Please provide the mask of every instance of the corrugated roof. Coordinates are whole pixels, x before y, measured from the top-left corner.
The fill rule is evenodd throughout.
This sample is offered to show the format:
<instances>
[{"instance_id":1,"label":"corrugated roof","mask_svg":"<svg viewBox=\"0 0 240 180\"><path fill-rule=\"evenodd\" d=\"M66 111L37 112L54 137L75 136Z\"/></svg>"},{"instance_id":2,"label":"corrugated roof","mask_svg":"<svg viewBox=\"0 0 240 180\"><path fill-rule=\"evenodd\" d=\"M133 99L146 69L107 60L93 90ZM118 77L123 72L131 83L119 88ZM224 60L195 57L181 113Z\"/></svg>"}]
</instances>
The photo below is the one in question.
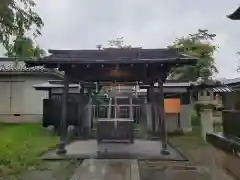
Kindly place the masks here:
<instances>
[{"instance_id":1,"label":"corrugated roof","mask_svg":"<svg viewBox=\"0 0 240 180\"><path fill-rule=\"evenodd\" d=\"M213 92L233 92L233 90L231 88L227 87L215 87L214 89L213 87Z\"/></svg>"}]
</instances>

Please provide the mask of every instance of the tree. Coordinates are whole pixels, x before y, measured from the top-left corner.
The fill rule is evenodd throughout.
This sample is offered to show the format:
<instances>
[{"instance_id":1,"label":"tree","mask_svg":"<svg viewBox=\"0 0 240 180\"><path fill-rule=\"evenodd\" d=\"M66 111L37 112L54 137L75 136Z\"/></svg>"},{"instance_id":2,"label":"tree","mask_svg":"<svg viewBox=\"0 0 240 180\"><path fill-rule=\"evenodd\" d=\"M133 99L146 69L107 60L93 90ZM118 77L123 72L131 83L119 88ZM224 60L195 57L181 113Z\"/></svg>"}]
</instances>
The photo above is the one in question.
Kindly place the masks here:
<instances>
[{"instance_id":1,"label":"tree","mask_svg":"<svg viewBox=\"0 0 240 180\"><path fill-rule=\"evenodd\" d=\"M131 45L126 45L124 42L124 37L119 37L115 39L113 39L108 41L108 45L109 47L107 48L131 48ZM101 50L102 49L104 48L102 44L98 44L97 46L96 44L97 49Z\"/></svg>"},{"instance_id":2,"label":"tree","mask_svg":"<svg viewBox=\"0 0 240 180\"><path fill-rule=\"evenodd\" d=\"M125 45L124 41L124 37L120 37L120 38L113 39L108 41L110 48L131 48L131 46L129 45Z\"/></svg>"},{"instance_id":3,"label":"tree","mask_svg":"<svg viewBox=\"0 0 240 180\"><path fill-rule=\"evenodd\" d=\"M195 81L200 75L202 69L208 69L209 71L209 76L211 76L215 73L219 73L215 65L214 53L218 47L217 46L213 44L213 42L216 36L216 34L212 34L208 32L208 30L199 29L197 33L191 34L190 34L186 37L179 38L175 40L173 44L168 47L171 48L179 48L180 52L187 55L194 57L198 59L196 66L191 66L189 65L172 69L169 79L184 80L190 80Z\"/></svg>"},{"instance_id":4,"label":"tree","mask_svg":"<svg viewBox=\"0 0 240 180\"><path fill-rule=\"evenodd\" d=\"M32 0L1 0L0 7L0 43L2 43L5 49L9 49L11 37L24 37L25 33L29 31L30 29L35 37L41 35L41 29L44 24L41 18L33 9L36 5L36 3Z\"/></svg>"},{"instance_id":5,"label":"tree","mask_svg":"<svg viewBox=\"0 0 240 180\"><path fill-rule=\"evenodd\" d=\"M9 57L41 57L45 55L46 54L44 50L42 49L37 45L36 46L33 40L27 37L18 37L12 42L14 43L9 44L6 55Z\"/></svg>"}]
</instances>

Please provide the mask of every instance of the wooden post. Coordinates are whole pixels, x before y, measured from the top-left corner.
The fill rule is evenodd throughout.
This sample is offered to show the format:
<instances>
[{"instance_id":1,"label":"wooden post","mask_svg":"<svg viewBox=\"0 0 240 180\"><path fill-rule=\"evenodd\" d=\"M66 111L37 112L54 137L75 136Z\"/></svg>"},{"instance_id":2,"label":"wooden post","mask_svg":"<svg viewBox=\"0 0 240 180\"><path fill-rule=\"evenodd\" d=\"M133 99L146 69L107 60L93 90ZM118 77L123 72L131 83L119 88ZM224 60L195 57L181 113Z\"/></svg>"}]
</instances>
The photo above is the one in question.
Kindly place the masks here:
<instances>
[{"instance_id":1,"label":"wooden post","mask_svg":"<svg viewBox=\"0 0 240 180\"><path fill-rule=\"evenodd\" d=\"M80 86L80 95L83 95L84 97L84 89L85 91L84 83L81 83Z\"/></svg>"},{"instance_id":2,"label":"wooden post","mask_svg":"<svg viewBox=\"0 0 240 180\"><path fill-rule=\"evenodd\" d=\"M129 98L130 102L130 119L133 120L134 119L134 115L133 108L132 96Z\"/></svg>"},{"instance_id":3,"label":"wooden post","mask_svg":"<svg viewBox=\"0 0 240 180\"><path fill-rule=\"evenodd\" d=\"M57 147L56 153L59 154L65 154L66 152L65 146L66 144L67 122L67 105L68 97L69 85L69 81L67 77L67 75L65 75L64 80L63 87L62 104L61 120L60 129L60 141Z\"/></svg>"},{"instance_id":4,"label":"wooden post","mask_svg":"<svg viewBox=\"0 0 240 180\"><path fill-rule=\"evenodd\" d=\"M48 92L48 99L52 99L52 89L50 88Z\"/></svg>"},{"instance_id":5,"label":"wooden post","mask_svg":"<svg viewBox=\"0 0 240 180\"><path fill-rule=\"evenodd\" d=\"M87 93L88 97L88 101L86 105L86 109L87 107L85 114L86 112L85 119L87 120L86 125L86 138L88 138L90 136L91 132L91 127L93 123L92 114L92 98L91 93L92 95L92 90L90 87L88 90L88 95Z\"/></svg>"},{"instance_id":6,"label":"wooden post","mask_svg":"<svg viewBox=\"0 0 240 180\"><path fill-rule=\"evenodd\" d=\"M147 127L148 133L152 134L153 130L152 119L152 111L150 101L150 94L149 92L150 88L147 88L147 98L146 98L144 103L145 105L145 116L147 123Z\"/></svg>"},{"instance_id":7,"label":"wooden post","mask_svg":"<svg viewBox=\"0 0 240 180\"><path fill-rule=\"evenodd\" d=\"M159 121L162 121L158 123L162 124L161 125L162 139L162 148L161 153L168 156L169 152L167 149L167 133L166 122L164 106L164 96L163 87L163 83L161 79L158 79L158 89L159 103L158 101L159 106L158 110L159 114L158 112L159 117Z\"/></svg>"},{"instance_id":8,"label":"wooden post","mask_svg":"<svg viewBox=\"0 0 240 180\"><path fill-rule=\"evenodd\" d=\"M107 114L107 118L111 118L112 116L112 106L113 108L112 103L112 98L110 98L109 101L108 111Z\"/></svg>"},{"instance_id":9,"label":"wooden post","mask_svg":"<svg viewBox=\"0 0 240 180\"><path fill-rule=\"evenodd\" d=\"M153 102L154 98L153 96L154 90L154 84L151 83L150 87L149 88L149 101L151 105L151 110L152 114L151 118L153 119L151 119L152 123L152 133L155 134L155 120L154 105L154 100Z\"/></svg>"},{"instance_id":10,"label":"wooden post","mask_svg":"<svg viewBox=\"0 0 240 180\"><path fill-rule=\"evenodd\" d=\"M79 110L78 114L79 112L78 119L80 125L81 123L81 126L79 130L80 130L81 135L85 136L83 135L85 135L85 131L84 127L85 125L83 113L84 111L83 112L84 104L83 106L84 101L85 89L84 84L83 82L79 82L80 86L79 94L79 98L81 102L80 101L78 108L79 108L78 112Z\"/></svg>"},{"instance_id":11,"label":"wooden post","mask_svg":"<svg viewBox=\"0 0 240 180\"><path fill-rule=\"evenodd\" d=\"M147 97L146 100L148 104L150 101L150 88L148 86L147 91Z\"/></svg>"}]
</instances>

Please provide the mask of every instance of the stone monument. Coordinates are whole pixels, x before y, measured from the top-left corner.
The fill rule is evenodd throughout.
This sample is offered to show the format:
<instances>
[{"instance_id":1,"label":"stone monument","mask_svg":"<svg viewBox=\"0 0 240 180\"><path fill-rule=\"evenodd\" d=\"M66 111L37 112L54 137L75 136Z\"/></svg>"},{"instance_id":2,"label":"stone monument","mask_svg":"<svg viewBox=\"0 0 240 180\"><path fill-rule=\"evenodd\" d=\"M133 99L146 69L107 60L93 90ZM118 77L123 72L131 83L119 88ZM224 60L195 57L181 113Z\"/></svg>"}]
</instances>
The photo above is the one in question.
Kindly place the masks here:
<instances>
[{"instance_id":1,"label":"stone monument","mask_svg":"<svg viewBox=\"0 0 240 180\"><path fill-rule=\"evenodd\" d=\"M213 108L217 107L216 106L216 105L212 99L213 92L212 88L220 85L220 82L217 81L212 79L210 76L210 70L206 68L205 68L203 69L202 69L200 78L197 81L195 86L197 89L198 95L198 99L196 103L196 106L200 113L201 127L201 133L204 140L206 143L206 134L209 133L213 133L214 130L213 125Z\"/></svg>"}]
</instances>

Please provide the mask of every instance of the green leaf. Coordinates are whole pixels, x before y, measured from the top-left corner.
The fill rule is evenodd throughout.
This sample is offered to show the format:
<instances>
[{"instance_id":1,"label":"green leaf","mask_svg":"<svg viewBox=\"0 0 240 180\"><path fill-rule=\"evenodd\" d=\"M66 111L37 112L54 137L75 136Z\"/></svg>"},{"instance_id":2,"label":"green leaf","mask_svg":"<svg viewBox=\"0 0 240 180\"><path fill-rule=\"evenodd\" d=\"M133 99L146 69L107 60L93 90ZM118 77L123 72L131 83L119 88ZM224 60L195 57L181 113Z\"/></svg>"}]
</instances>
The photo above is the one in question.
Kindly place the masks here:
<instances>
[{"instance_id":1,"label":"green leaf","mask_svg":"<svg viewBox=\"0 0 240 180\"><path fill-rule=\"evenodd\" d=\"M1 0L0 7L0 44L1 42L7 51L9 48L10 39L15 36L25 36L27 32L29 32L30 29L33 30L33 35L37 36L41 35L41 29L44 25L42 20L40 16L37 14L33 8L37 5L36 4L33 0ZM11 54L11 52L8 53Z\"/></svg>"},{"instance_id":2,"label":"green leaf","mask_svg":"<svg viewBox=\"0 0 240 180\"><path fill-rule=\"evenodd\" d=\"M215 60L213 56L218 47L218 46L212 43L212 42L216 36L216 34L212 34L208 33L208 30L204 29L205 30L199 29L197 33L191 34L190 34L186 37L178 38L174 41L172 45L168 46L170 48L179 48L179 50L183 53L187 55L189 55L198 59L196 66L186 66L173 69L171 71L169 78L173 79L184 80L196 80L200 75L201 70L205 68L209 68L210 72L209 76L213 75L213 74L218 72L218 71L215 65Z\"/></svg>"}]
</instances>

